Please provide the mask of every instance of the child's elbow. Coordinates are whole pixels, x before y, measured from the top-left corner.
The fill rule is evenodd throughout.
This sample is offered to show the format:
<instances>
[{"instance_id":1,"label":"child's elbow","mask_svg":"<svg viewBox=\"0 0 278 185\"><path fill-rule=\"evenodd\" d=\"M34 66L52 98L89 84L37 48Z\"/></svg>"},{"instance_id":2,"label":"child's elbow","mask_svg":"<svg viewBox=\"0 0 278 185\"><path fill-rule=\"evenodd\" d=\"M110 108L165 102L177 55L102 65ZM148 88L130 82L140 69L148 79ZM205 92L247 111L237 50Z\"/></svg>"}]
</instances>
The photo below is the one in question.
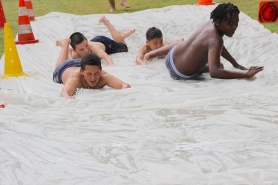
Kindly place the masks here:
<instances>
[{"instance_id":1,"label":"child's elbow","mask_svg":"<svg viewBox=\"0 0 278 185\"><path fill-rule=\"evenodd\" d=\"M209 72L211 78L218 78L219 76L217 72L212 70L212 71Z\"/></svg>"}]
</instances>

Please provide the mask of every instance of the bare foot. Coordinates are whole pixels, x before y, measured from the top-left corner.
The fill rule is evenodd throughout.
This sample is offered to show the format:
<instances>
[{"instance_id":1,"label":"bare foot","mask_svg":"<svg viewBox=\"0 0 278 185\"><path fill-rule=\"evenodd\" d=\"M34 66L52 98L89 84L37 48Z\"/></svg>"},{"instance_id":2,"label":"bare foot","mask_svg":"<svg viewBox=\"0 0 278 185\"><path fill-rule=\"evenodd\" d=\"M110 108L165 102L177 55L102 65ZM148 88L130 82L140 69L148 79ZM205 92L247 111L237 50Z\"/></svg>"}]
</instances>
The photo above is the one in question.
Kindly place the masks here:
<instances>
[{"instance_id":1,"label":"bare foot","mask_svg":"<svg viewBox=\"0 0 278 185\"><path fill-rule=\"evenodd\" d=\"M111 8L110 12L116 11L116 9L115 8Z\"/></svg>"},{"instance_id":2,"label":"bare foot","mask_svg":"<svg viewBox=\"0 0 278 185\"><path fill-rule=\"evenodd\" d=\"M132 29L126 32L120 32L121 35L124 39L128 37L136 31L135 29Z\"/></svg>"},{"instance_id":3,"label":"bare foot","mask_svg":"<svg viewBox=\"0 0 278 185\"><path fill-rule=\"evenodd\" d=\"M120 4L121 6L125 6L126 8L130 8L131 6L125 2L127 1L125 0L121 0Z\"/></svg>"},{"instance_id":4,"label":"bare foot","mask_svg":"<svg viewBox=\"0 0 278 185\"><path fill-rule=\"evenodd\" d=\"M177 39L180 41L184 41L184 38L179 38L181 39Z\"/></svg>"},{"instance_id":5,"label":"bare foot","mask_svg":"<svg viewBox=\"0 0 278 185\"><path fill-rule=\"evenodd\" d=\"M62 43L64 39L61 39L56 41L56 46L60 46L61 48L62 44Z\"/></svg>"},{"instance_id":6,"label":"bare foot","mask_svg":"<svg viewBox=\"0 0 278 185\"><path fill-rule=\"evenodd\" d=\"M109 21L104 15L97 21L100 23L104 23L108 21Z\"/></svg>"},{"instance_id":7,"label":"bare foot","mask_svg":"<svg viewBox=\"0 0 278 185\"><path fill-rule=\"evenodd\" d=\"M136 29L132 29L127 32L133 33L137 30Z\"/></svg>"},{"instance_id":8,"label":"bare foot","mask_svg":"<svg viewBox=\"0 0 278 185\"><path fill-rule=\"evenodd\" d=\"M56 46L60 46L61 47L66 44L68 46L70 44L71 40L68 38L64 38L66 39L61 39L56 41Z\"/></svg>"}]
</instances>

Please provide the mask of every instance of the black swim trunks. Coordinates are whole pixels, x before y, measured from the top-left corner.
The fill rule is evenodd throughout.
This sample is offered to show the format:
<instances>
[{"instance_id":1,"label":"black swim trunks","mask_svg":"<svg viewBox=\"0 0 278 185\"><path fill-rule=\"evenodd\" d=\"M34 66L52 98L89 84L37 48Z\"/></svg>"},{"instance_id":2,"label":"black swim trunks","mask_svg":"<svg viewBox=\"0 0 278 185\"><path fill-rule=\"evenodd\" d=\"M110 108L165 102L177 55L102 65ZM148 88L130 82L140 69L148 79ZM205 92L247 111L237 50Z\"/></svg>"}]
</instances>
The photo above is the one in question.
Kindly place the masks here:
<instances>
[{"instance_id":1,"label":"black swim trunks","mask_svg":"<svg viewBox=\"0 0 278 185\"><path fill-rule=\"evenodd\" d=\"M94 42L99 42L105 45L106 50L104 51L109 55L114 53L127 52L128 52L128 48L127 48L126 44L116 42L116 41L110 39L110 38L103 36L97 36L89 41Z\"/></svg>"}]
</instances>

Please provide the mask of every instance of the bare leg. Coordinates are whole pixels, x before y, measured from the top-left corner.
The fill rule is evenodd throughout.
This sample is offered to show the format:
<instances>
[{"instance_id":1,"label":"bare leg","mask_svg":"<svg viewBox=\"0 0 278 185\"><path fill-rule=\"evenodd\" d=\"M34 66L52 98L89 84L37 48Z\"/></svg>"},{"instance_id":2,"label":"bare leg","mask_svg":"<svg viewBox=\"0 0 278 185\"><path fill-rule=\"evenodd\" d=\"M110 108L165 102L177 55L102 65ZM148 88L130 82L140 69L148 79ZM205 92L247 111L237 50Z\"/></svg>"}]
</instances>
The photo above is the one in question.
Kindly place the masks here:
<instances>
[{"instance_id":1,"label":"bare leg","mask_svg":"<svg viewBox=\"0 0 278 185\"><path fill-rule=\"evenodd\" d=\"M124 38L119 31L115 29L115 28L105 16L103 16L99 19L99 23L103 23L108 29L114 41L115 40L117 42L119 42L125 44L126 44L124 40Z\"/></svg>"},{"instance_id":2,"label":"bare leg","mask_svg":"<svg viewBox=\"0 0 278 185\"><path fill-rule=\"evenodd\" d=\"M68 50L68 58L66 59L72 59L72 55L73 49L69 47ZM65 39L61 39L56 41L56 46L58 46L62 47L62 43L63 43Z\"/></svg>"},{"instance_id":3,"label":"bare leg","mask_svg":"<svg viewBox=\"0 0 278 185\"><path fill-rule=\"evenodd\" d=\"M125 6L126 8L130 8L131 6L125 2L127 1L125 0L121 0L120 4L121 6Z\"/></svg>"},{"instance_id":4,"label":"bare leg","mask_svg":"<svg viewBox=\"0 0 278 185\"><path fill-rule=\"evenodd\" d=\"M178 44L178 42L175 42L171 43L160 48L153 50L148 53L145 54L144 58L147 60L149 60L154 57L163 56L167 55L172 48L176 45Z\"/></svg>"},{"instance_id":5,"label":"bare leg","mask_svg":"<svg viewBox=\"0 0 278 185\"><path fill-rule=\"evenodd\" d=\"M128 37L136 31L135 29L132 29L126 32L120 32L121 35L124 39Z\"/></svg>"},{"instance_id":6,"label":"bare leg","mask_svg":"<svg viewBox=\"0 0 278 185\"><path fill-rule=\"evenodd\" d=\"M56 64L55 69L56 69L58 65L62 63L64 61L68 59L68 55L69 45L71 41L69 38L65 38L67 39L57 40L56 43L57 47L58 45L62 47L60 48L62 48Z\"/></svg>"},{"instance_id":7,"label":"bare leg","mask_svg":"<svg viewBox=\"0 0 278 185\"><path fill-rule=\"evenodd\" d=\"M115 0L108 0L111 8L110 12L112 12L116 10L115 4Z\"/></svg>"}]
</instances>

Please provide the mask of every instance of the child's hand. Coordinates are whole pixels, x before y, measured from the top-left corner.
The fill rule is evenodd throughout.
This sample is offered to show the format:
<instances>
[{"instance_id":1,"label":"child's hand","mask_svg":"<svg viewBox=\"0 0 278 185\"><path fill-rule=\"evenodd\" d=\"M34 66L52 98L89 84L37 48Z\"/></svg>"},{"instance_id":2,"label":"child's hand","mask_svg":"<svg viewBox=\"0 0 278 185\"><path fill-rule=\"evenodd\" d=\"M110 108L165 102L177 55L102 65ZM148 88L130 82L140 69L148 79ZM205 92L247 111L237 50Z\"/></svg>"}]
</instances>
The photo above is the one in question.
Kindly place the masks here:
<instances>
[{"instance_id":1,"label":"child's hand","mask_svg":"<svg viewBox=\"0 0 278 185\"><path fill-rule=\"evenodd\" d=\"M261 67L255 66L251 66L247 72L246 74L247 74L249 78L253 77L253 76L264 69L264 68L262 65Z\"/></svg>"}]
</instances>

